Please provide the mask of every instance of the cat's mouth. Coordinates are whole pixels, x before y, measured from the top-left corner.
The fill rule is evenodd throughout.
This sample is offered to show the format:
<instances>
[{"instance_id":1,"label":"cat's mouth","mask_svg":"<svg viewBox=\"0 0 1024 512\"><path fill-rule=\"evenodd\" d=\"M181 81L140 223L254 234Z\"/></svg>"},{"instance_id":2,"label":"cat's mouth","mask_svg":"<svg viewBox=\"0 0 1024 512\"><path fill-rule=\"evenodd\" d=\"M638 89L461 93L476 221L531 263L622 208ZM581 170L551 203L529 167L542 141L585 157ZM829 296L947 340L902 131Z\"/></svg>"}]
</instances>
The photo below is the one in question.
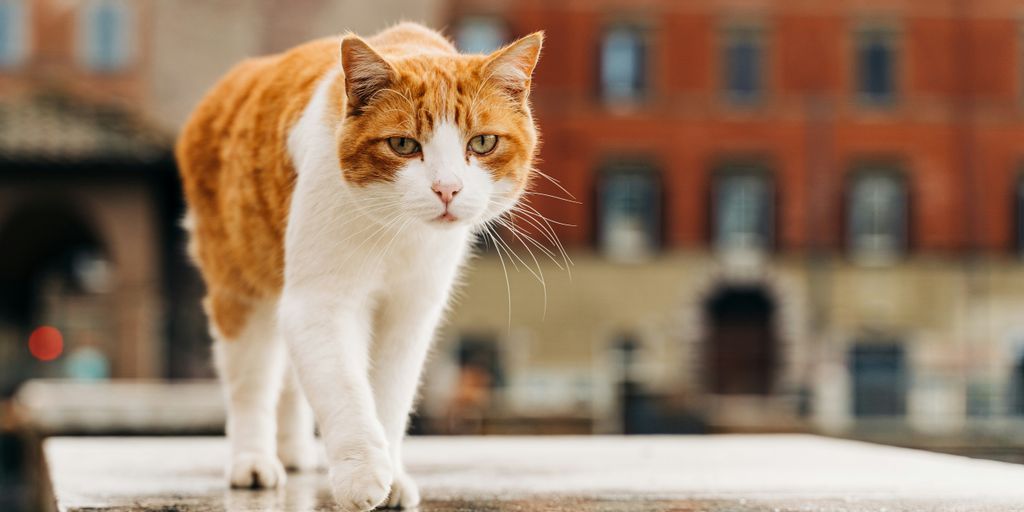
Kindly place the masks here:
<instances>
[{"instance_id":1,"label":"cat's mouth","mask_svg":"<svg viewBox=\"0 0 1024 512\"><path fill-rule=\"evenodd\" d=\"M449 211L445 211L443 214L439 215L433 219L433 221L443 223L452 223L458 221L458 217L454 215Z\"/></svg>"}]
</instances>

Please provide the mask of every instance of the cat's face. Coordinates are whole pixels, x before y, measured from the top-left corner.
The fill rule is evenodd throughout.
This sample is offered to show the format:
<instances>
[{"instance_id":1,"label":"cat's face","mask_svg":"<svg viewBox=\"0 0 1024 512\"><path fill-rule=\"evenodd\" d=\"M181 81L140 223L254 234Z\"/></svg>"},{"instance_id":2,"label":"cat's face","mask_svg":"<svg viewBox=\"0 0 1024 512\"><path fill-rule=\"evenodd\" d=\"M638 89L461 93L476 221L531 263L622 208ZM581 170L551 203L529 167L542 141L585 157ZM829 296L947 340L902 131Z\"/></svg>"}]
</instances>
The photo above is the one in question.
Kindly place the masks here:
<instances>
[{"instance_id":1,"label":"cat's face","mask_svg":"<svg viewBox=\"0 0 1024 512\"><path fill-rule=\"evenodd\" d=\"M489 56L480 56L434 53L408 58L386 60L355 35L343 39L342 53L347 99L346 116L338 135L338 156L344 179L359 190L360 206L368 216L381 222L398 223L418 221L435 227L476 226L495 218L513 207L529 183L538 138L528 103L531 76L541 49L542 36L537 32Z\"/></svg>"}]
</instances>

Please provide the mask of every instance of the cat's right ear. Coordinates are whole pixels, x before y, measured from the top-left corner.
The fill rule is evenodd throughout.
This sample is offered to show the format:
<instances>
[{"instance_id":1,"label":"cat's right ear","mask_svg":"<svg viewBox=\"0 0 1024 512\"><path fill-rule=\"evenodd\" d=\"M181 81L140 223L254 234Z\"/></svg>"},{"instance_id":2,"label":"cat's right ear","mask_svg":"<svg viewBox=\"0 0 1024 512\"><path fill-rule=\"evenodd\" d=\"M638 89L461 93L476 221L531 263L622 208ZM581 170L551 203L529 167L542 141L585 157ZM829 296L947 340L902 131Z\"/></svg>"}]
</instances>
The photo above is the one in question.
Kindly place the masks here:
<instances>
[{"instance_id":1,"label":"cat's right ear","mask_svg":"<svg viewBox=\"0 0 1024 512\"><path fill-rule=\"evenodd\" d=\"M344 73L349 113L357 110L366 104L376 92L389 86L396 76L394 68L362 39L354 34L349 34L342 39L341 48L341 62Z\"/></svg>"}]
</instances>

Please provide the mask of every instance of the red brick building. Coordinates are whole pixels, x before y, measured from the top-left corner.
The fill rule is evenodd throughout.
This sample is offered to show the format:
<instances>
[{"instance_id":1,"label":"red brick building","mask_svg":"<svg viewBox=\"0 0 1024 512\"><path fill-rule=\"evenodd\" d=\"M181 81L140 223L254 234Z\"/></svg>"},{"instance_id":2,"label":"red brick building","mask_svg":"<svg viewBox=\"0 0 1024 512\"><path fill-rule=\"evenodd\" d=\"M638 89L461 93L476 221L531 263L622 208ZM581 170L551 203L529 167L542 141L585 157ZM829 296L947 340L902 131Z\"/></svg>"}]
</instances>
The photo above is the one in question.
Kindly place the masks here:
<instances>
[{"instance_id":1,"label":"red brick building","mask_svg":"<svg viewBox=\"0 0 1024 512\"><path fill-rule=\"evenodd\" d=\"M985 424L985 418L1019 418L1024 409L1024 242L1024 2L1001 0L625 0L505 1L455 0L448 15L452 35L465 51L486 51L511 38L543 28L547 36L532 98L544 139L539 169L558 179L582 204L535 196L530 199L544 214L576 227L555 226L577 263L570 283L552 265L542 264L550 280L544 298L547 321L540 321L540 293L530 288L530 275L510 274L516 328L505 329L505 282L499 265L484 257L467 286L473 302L457 309L447 342L491 337L505 359L509 410L580 411L595 418L595 430L629 429L629 403L616 398L621 378L696 413L714 428L751 429L807 427L834 433L897 424L916 432L957 434ZM635 368L630 372L616 366L627 355ZM544 193L565 195L541 179Z\"/></svg>"},{"instance_id":2,"label":"red brick building","mask_svg":"<svg viewBox=\"0 0 1024 512\"><path fill-rule=\"evenodd\" d=\"M546 202L543 209L580 227L560 233L570 243L584 247L600 236L592 201L603 170L625 159L639 162L656 172L665 199L659 217L665 247L706 247L713 241L715 176L732 165L756 165L767 175L773 199L770 246L783 253L816 247L842 251L853 176L867 167L884 167L904 179L907 197L907 237L910 252L951 254L975 249L994 254L1008 254L1019 248L1016 200L1024 149L1024 72L1020 2L997 0L809 1L552 1L528 0L516 2L454 2L453 27L465 16L491 17L512 36L544 28L548 38L536 75L534 100L545 139L542 168L588 204L581 209L555 201ZM603 55L613 37L623 34L636 53L636 90L612 98L602 80ZM876 66L877 78L865 77L865 66Z\"/></svg>"}]
</instances>

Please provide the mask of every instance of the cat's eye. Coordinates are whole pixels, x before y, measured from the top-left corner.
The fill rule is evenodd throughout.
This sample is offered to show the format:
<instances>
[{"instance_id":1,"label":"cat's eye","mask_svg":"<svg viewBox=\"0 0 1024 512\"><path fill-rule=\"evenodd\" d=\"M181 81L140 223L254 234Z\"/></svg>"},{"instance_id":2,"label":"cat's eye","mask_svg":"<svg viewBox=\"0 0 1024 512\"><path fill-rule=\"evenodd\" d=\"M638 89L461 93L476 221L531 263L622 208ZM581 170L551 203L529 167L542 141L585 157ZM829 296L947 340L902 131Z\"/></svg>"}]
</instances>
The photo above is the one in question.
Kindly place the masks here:
<instances>
[{"instance_id":1,"label":"cat's eye","mask_svg":"<svg viewBox=\"0 0 1024 512\"><path fill-rule=\"evenodd\" d=\"M388 144L395 153L401 156L411 156L420 152L420 144L412 138L404 137L392 137L388 139Z\"/></svg>"},{"instance_id":2,"label":"cat's eye","mask_svg":"<svg viewBox=\"0 0 1024 512\"><path fill-rule=\"evenodd\" d=\"M491 152L496 146L498 139L497 135L478 135L471 139L468 145L469 149L478 154L482 155Z\"/></svg>"}]
</instances>

